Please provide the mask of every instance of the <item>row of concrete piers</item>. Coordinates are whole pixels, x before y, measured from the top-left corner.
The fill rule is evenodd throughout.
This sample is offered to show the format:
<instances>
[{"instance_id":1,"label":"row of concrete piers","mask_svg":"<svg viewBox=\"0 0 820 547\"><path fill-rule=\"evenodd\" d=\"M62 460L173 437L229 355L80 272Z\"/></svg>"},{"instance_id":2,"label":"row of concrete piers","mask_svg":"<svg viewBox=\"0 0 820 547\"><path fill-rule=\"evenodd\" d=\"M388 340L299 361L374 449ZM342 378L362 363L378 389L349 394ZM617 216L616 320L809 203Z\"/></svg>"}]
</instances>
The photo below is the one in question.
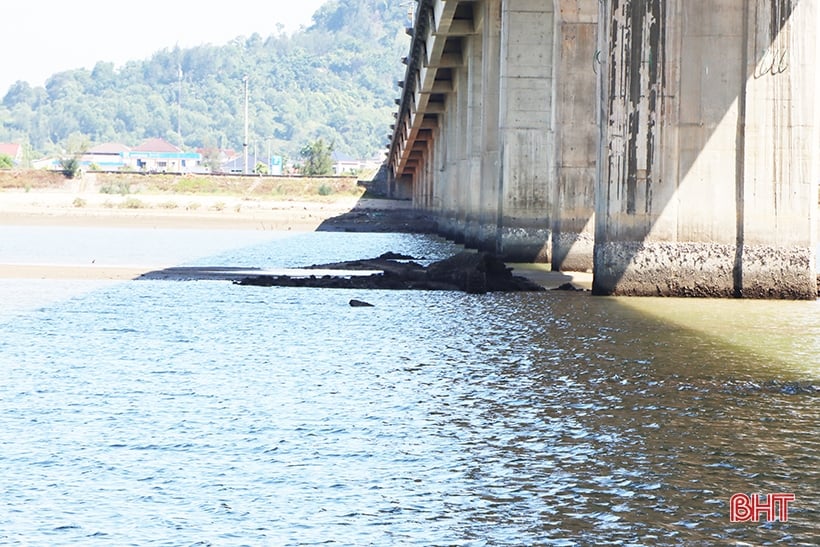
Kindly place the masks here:
<instances>
[{"instance_id":1,"label":"row of concrete piers","mask_svg":"<svg viewBox=\"0 0 820 547\"><path fill-rule=\"evenodd\" d=\"M596 294L707 296L816 299L816 221L820 173L820 83L814 61L820 57L820 7L812 0L417 0L411 38L389 154L392 193L437 216L442 234L471 247L498 252L508 260L549 262L554 270L593 271Z\"/></svg>"}]
</instances>

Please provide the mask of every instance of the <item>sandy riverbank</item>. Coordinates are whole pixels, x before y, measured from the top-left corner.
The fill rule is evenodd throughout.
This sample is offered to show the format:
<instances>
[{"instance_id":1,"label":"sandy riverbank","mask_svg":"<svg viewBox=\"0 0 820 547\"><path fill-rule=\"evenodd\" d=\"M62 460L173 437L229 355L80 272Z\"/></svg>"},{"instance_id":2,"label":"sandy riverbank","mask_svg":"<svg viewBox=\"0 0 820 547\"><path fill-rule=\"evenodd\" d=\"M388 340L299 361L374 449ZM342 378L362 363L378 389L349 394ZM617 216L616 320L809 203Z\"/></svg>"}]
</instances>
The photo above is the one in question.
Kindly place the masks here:
<instances>
[{"instance_id":1,"label":"sandy riverbank","mask_svg":"<svg viewBox=\"0 0 820 547\"><path fill-rule=\"evenodd\" d=\"M48 188L40 189L0 191L0 226L53 226L103 228L180 229L286 231L303 232L321 230L331 231L430 232L434 226L424 214L411 208L409 202L379 199L366 199L349 195L329 196L322 199L269 199L228 195L162 194L111 195L84 191ZM0 256L0 279L44 279L123 280L133 279L151 269L147 267L121 267L91 264L80 265L10 264ZM580 288L591 288L591 274L549 272L545 265L515 265L516 272L550 289L570 281Z\"/></svg>"},{"instance_id":2,"label":"sandy riverbank","mask_svg":"<svg viewBox=\"0 0 820 547\"><path fill-rule=\"evenodd\" d=\"M388 206L371 200L360 200L354 196L343 196L322 201L313 201L293 199L271 200L233 196L211 196L174 194L118 196L47 190L43 191L6 191L0 193L0 224L11 225L158 228L201 229L232 229L314 231L325 221L355 208L380 209Z\"/></svg>"},{"instance_id":3,"label":"sandy riverbank","mask_svg":"<svg viewBox=\"0 0 820 547\"><path fill-rule=\"evenodd\" d=\"M379 199L365 199L349 194L271 199L261 197L223 194L212 195L176 193L113 195L86 190L72 190L71 185L58 188L8 189L0 191L0 225L33 227L172 229L195 230L243 230L285 232L338 231L413 231L413 216L419 214L409 208L409 202ZM133 279L153 267L116 267L108 265L86 264L80 265L12 263L0 254L0 279Z\"/></svg>"}]
</instances>

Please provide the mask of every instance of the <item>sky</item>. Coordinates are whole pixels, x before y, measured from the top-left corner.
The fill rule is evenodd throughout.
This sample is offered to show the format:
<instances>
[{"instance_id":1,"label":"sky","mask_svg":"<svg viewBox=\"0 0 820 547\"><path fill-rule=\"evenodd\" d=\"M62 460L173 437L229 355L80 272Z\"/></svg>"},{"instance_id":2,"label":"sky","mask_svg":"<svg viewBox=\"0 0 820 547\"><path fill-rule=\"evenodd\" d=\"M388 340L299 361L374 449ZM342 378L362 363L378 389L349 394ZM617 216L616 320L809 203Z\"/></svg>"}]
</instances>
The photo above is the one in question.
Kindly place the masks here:
<instances>
[{"instance_id":1,"label":"sky","mask_svg":"<svg viewBox=\"0 0 820 547\"><path fill-rule=\"evenodd\" d=\"M4 2L0 12L0 100L15 81L24 80L34 86L43 85L48 77L56 72L80 68L92 69L97 61L114 62L118 67L130 60L146 59L157 50L176 46L190 47L208 43L221 45L240 35L249 36L255 32L264 37L278 33L277 25L282 24L286 33L310 25L312 15L326 0L235 0L223 3L204 2L200 0L140 0L136 2L123 2L108 0L29 0Z\"/></svg>"}]
</instances>

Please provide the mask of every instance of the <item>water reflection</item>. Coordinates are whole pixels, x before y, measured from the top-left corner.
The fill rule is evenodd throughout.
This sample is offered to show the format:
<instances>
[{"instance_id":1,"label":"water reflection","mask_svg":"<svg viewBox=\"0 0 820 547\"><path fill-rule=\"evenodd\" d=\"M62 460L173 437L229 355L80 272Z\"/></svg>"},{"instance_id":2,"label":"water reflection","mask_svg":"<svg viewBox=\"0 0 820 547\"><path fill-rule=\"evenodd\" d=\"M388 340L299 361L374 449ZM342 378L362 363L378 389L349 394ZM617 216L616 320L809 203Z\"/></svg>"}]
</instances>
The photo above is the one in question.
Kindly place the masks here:
<instances>
[{"instance_id":1,"label":"water reflection","mask_svg":"<svg viewBox=\"0 0 820 547\"><path fill-rule=\"evenodd\" d=\"M546 303L525 302L519 307L509 299L475 322L506 334L497 346L481 348L470 357L470 363L495 363L491 372L479 364L475 375L454 374L465 382L458 407L471 409L470 420L436 422L434 428L452 429L467 452L462 482L478 484L471 492L484 503L472 509L468 539L522 534L543 543L569 538L592 544L602 540L663 544L724 539L760 539L757 530L728 525L727 492L793 490L804 494L803 532L808 532L818 508L811 495L817 493L818 479L812 472L808 478L795 471L818 468L817 385L804 379L795 390L789 381L772 382L775 366L754 377L756 359L753 352L736 352L714 337L662 324L613 299L605 301L553 294ZM795 530L770 530L770 539L789 539ZM787 369L779 374L794 379L796 371ZM778 474L770 472L773 461L782 469ZM469 338L456 345L471 347Z\"/></svg>"},{"instance_id":2,"label":"water reflection","mask_svg":"<svg viewBox=\"0 0 820 547\"><path fill-rule=\"evenodd\" d=\"M816 367L803 359L817 346L817 307L756 303L632 300L561 293L493 295L374 291L366 295L375 308L350 308L355 291L246 287L226 283L145 281L119 284L0 320L0 455L2 500L7 511L0 515L0 542L85 545L92 536L116 544L149 542L306 545L332 541L342 544L499 545L653 544L657 545L788 542L812 544L820 516L820 413ZM435 241L384 237L343 239L326 234L265 242L228 254L238 265L285 266L380 254L387 250L433 254L447 251ZM729 523L728 500L734 492L795 492L790 522L765 525ZM778 351L757 342L761 332L771 332Z\"/></svg>"},{"instance_id":3,"label":"water reflection","mask_svg":"<svg viewBox=\"0 0 820 547\"><path fill-rule=\"evenodd\" d=\"M650 317L657 318L662 324L680 326L689 339L682 345L687 346L698 340L711 340L711 350L719 352L729 359L747 356L749 373L759 377L762 368L774 377L780 377L784 374L799 378L807 376L816 380L820 379L820 300L811 302L637 298L618 298L619 305L636 310ZM747 368L741 360L736 360L727 368L734 370Z\"/></svg>"}]
</instances>

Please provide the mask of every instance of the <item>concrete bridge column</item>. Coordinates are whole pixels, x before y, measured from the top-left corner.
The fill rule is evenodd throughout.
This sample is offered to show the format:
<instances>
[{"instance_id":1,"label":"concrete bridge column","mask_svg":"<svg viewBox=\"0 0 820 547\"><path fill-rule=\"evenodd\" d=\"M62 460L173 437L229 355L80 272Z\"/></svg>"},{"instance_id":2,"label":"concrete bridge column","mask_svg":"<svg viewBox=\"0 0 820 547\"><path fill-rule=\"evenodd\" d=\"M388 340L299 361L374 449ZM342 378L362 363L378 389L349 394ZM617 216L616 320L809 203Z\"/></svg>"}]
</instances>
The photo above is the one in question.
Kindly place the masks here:
<instances>
[{"instance_id":1,"label":"concrete bridge column","mask_svg":"<svg viewBox=\"0 0 820 547\"><path fill-rule=\"evenodd\" d=\"M388 191L390 196L396 199L411 199L413 192L413 184L412 177L407 175L403 175L398 177L394 177L392 180Z\"/></svg>"},{"instance_id":2,"label":"concrete bridge column","mask_svg":"<svg viewBox=\"0 0 820 547\"><path fill-rule=\"evenodd\" d=\"M552 0L503 0L501 10L500 117L499 121L501 154L499 203L500 228L498 250L507 260L548 262L551 258L550 212L551 184L554 148L552 121L552 112L554 21L555 14Z\"/></svg>"},{"instance_id":3,"label":"concrete bridge column","mask_svg":"<svg viewBox=\"0 0 820 547\"><path fill-rule=\"evenodd\" d=\"M446 208L446 202L448 199L446 192L447 188L445 176L447 133L443 123L439 122L438 128L435 132L436 137L432 142L432 153L428 162L431 173L430 181L432 192L432 206L430 210L440 218L444 216Z\"/></svg>"},{"instance_id":4,"label":"concrete bridge column","mask_svg":"<svg viewBox=\"0 0 820 547\"><path fill-rule=\"evenodd\" d=\"M418 205L428 211L434 210L434 191L433 187L434 181L435 147L432 140L428 140L424 142L425 152L425 161L421 173L422 180L425 191L423 199Z\"/></svg>"},{"instance_id":5,"label":"concrete bridge column","mask_svg":"<svg viewBox=\"0 0 820 547\"><path fill-rule=\"evenodd\" d=\"M464 205L461 189L462 182L461 175L464 129L462 125L463 111L461 107L463 95L458 87L459 76L453 78L454 90L447 95L444 104L444 118L442 126L443 148L439 150L442 162L437 184L441 185L443 194L443 210L438 223L440 232L447 238L457 242L463 242L463 234L460 224L460 219Z\"/></svg>"},{"instance_id":6,"label":"concrete bridge column","mask_svg":"<svg viewBox=\"0 0 820 547\"><path fill-rule=\"evenodd\" d=\"M820 179L820 112L817 61L820 57L820 9L816 0L770 0L747 3L748 78L741 110L745 127L740 137L739 170L742 174L742 184L737 187L737 268L735 272L735 291L738 296L758 298L816 298L816 247L817 186Z\"/></svg>"},{"instance_id":7,"label":"concrete bridge column","mask_svg":"<svg viewBox=\"0 0 820 547\"><path fill-rule=\"evenodd\" d=\"M598 93L597 88L598 0L556 0L554 86L555 167L551 215L552 227L552 269L556 271L591 271L593 267L595 192L599 132L597 123Z\"/></svg>"},{"instance_id":8,"label":"concrete bridge column","mask_svg":"<svg viewBox=\"0 0 820 547\"><path fill-rule=\"evenodd\" d=\"M454 145L456 137L454 133L456 132L454 115L455 111L451 104L441 116L442 120L436 151L436 167L438 171L435 176L435 183L439 200L439 230L445 237L452 238L454 234L453 225L457 197L453 187L453 175L455 168L453 158L456 150Z\"/></svg>"},{"instance_id":9,"label":"concrete bridge column","mask_svg":"<svg viewBox=\"0 0 820 547\"><path fill-rule=\"evenodd\" d=\"M428 199L428 189L425 165L421 163L415 170L412 203L417 207L423 207Z\"/></svg>"},{"instance_id":10,"label":"concrete bridge column","mask_svg":"<svg viewBox=\"0 0 820 547\"><path fill-rule=\"evenodd\" d=\"M502 0L485 0L479 8L483 22L481 27L482 45L482 113L480 129L481 166L480 177L477 246L480 250L496 252L499 241L499 200L501 177L501 162L499 125L501 46L501 14Z\"/></svg>"},{"instance_id":11,"label":"concrete bridge column","mask_svg":"<svg viewBox=\"0 0 820 547\"><path fill-rule=\"evenodd\" d=\"M465 243L467 216L470 205L469 198L472 188L471 169L469 153L471 137L470 132L470 79L466 64L468 60L468 51L463 47L464 65L453 70L453 83L455 87L455 93L450 95L454 99L456 112L457 140L452 144L456 155L454 189L457 196L457 206L454 212L453 239L458 243Z\"/></svg>"},{"instance_id":12,"label":"concrete bridge column","mask_svg":"<svg viewBox=\"0 0 820 547\"><path fill-rule=\"evenodd\" d=\"M464 197L466 203L465 230L465 244L470 247L478 247L480 243L482 150L482 131L484 111L484 103L483 92L485 85L483 78L482 43L483 21L482 15L483 5L479 3L474 6L474 34L464 38L465 42L464 52L467 75L467 103L468 113L466 137L467 141L467 164L463 175L468 183Z\"/></svg>"},{"instance_id":13,"label":"concrete bridge column","mask_svg":"<svg viewBox=\"0 0 820 547\"><path fill-rule=\"evenodd\" d=\"M818 174L818 122L816 60L818 56L818 8L815 0L602 0L600 13L601 87L602 92L598 182L596 192L595 294L610 294L816 298L815 236L813 232Z\"/></svg>"}]
</instances>

